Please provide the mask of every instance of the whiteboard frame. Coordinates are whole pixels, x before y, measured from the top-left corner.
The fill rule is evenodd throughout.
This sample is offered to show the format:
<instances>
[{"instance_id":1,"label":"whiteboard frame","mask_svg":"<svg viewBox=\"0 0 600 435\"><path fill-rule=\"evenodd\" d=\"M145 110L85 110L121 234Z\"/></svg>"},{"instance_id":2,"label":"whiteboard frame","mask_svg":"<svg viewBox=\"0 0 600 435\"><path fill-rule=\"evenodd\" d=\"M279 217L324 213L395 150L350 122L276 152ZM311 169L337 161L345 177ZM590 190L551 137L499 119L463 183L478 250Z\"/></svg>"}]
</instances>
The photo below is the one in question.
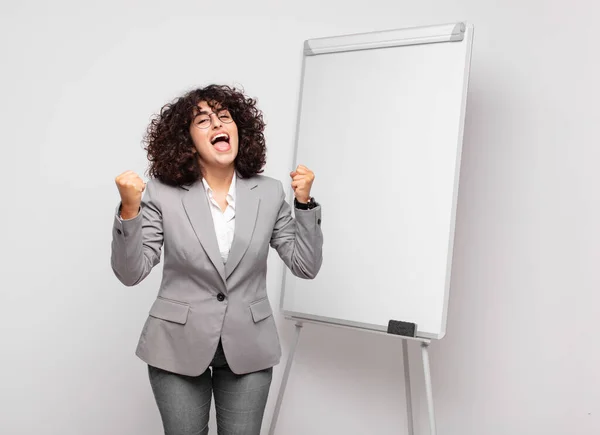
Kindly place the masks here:
<instances>
[{"instance_id":1,"label":"whiteboard frame","mask_svg":"<svg viewBox=\"0 0 600 435\"><path fill-rule=\"evenodd\" d=\"M464 42L467 46L464 68L464 79L460 113L452 203L443 310L441 323L442 329L439 334L426 333L419 331L417 326L416 339L440 339L445 337L452 270L457 205L458 199L464 130L474 27L465 21L455 23L416 27L311 39L304 41L295 133L293 157L293 168L298 165L297 158L298 154L306 62L308 56L320 55L329 53L433 43ZM284 267L282 275L282 287L279 308L286 319L322 324L330 326L347 327L376 333L387 332L386 326L358 322L347 320L314 315L284 309L287 271ZM293 203L293 189L288 186L288 200Z\"/></svg>"}]
</instances>

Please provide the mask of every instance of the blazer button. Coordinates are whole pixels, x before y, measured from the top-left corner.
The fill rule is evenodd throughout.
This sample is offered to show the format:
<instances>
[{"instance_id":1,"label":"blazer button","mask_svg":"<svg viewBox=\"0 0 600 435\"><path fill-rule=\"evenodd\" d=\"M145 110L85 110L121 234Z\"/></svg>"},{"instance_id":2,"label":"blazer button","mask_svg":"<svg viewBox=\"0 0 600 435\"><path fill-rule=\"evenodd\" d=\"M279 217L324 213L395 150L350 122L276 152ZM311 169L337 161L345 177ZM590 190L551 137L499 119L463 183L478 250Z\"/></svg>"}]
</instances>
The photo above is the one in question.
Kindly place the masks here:
<instances>
[{"instance_id":1,"label":"blazer button","mask_svg":"<svg viewBox=\"0 0 600 435\"><path fill-rule=\"evenodd\" d=\"M119 229L116 230L117 234L121 235L122 233L123 232Z\"/></svg>"},{"instance_id":2,"label":"blazer button","mask_svg":"<svg viewBox=\"0 0 600 435\"><path fill-rule=\"evenodd\" d=\"M225 298L224 294L220 293L217 296L218 301L223 301Z\"/></svg>"}]
</instances>

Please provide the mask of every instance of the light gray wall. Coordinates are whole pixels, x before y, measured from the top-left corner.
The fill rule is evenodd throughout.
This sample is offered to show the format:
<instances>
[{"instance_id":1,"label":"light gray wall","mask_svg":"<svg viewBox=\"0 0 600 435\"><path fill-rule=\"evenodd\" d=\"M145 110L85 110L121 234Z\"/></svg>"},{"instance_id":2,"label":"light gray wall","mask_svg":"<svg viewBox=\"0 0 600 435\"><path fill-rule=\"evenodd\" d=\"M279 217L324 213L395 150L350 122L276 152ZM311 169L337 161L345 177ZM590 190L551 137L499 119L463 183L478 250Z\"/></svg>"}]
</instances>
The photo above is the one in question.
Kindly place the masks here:
<instances>
[{"instance_id":1,"label":"light gray wall","mask_svg":"<svg viewBox=\"0 0 600 435\"><path fill-rule=\"evenodd\" d=\"M268 1L130 1L85 2L63 1L4 4L0 18L1 92L0 125L3 248L1 300L0 434L121 435L162 433L143 363L134 356L136 342L160 278L160 267L140 286L126 289L113 277L109 264L112 216L118 197L113 178L127 168L143 172L147 164L139 142L151 114L169 99L188 88L214 81L243 85L249 94L257 96L268 121L268 174L286 181L291 167L302 40L314 37L467 20L476 25L457 229L456 255L447 337L432 346L433 385L440 435L600 434L599 269L600 243L598 87L599 68L596 25L599 3L529 0L496 2L477 0L420 1L304 1L295 3ZM385 336L307 325L303 333L280 419L279 435L366 434L388 435L406 433L400 347ZM419 433L427 433L418 347L410 346ZM271 254L268 286L277 307L282 264ZM278 317L285 354L293 337L293 324ZM270 420L283 367L277 368L265 422ZM359 177L361 168L352 168L344 177ZM384 205L374 204L374 221ZM319 194L318 173L313 193Z\"/></svg>"}]
</instances>

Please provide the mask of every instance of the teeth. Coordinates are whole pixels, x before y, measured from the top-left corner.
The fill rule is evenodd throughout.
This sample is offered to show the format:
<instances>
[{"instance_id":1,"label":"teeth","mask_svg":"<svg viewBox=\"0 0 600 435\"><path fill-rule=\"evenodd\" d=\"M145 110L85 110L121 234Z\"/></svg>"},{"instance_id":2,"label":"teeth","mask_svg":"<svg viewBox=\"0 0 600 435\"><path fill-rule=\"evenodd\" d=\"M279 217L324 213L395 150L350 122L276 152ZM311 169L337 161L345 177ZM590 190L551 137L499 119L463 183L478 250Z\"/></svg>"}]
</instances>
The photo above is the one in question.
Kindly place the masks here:
<instances>
[{"instance_id":1,"label":"teeth","mask_svg":"<svg viewBox=\"0 0 600 435\"><path fill-rule=\"evenodd\" d=\"M213 138L211 142L214 144L217 139L221 137L223 137L227 139L229 138L227 134L221 133L223 134L219 134L214 137Z\"/></svg>"}]
</instances>

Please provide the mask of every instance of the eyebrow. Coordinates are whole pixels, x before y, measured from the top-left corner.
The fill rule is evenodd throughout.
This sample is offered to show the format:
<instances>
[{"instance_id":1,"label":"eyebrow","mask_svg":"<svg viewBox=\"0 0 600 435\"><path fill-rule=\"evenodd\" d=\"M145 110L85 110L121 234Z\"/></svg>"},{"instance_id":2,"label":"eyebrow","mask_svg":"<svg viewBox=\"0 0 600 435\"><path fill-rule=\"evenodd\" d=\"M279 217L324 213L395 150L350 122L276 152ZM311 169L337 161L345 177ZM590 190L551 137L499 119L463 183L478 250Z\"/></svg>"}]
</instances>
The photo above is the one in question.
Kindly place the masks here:
<instances>
[{"instance_id":1,"label":"eyebrow","mask_svg":"<svg viewBox=\"0 0 600 435\"><path fill-rule=\"evenodd\" d=\"M222 108L218 108L212 112L208 112L205 110L201 110L197 112L196 116L204 114L214 113L219 112L224 110L228 110L227 108L221 107Z\"/></svg>"}]
</instances>

